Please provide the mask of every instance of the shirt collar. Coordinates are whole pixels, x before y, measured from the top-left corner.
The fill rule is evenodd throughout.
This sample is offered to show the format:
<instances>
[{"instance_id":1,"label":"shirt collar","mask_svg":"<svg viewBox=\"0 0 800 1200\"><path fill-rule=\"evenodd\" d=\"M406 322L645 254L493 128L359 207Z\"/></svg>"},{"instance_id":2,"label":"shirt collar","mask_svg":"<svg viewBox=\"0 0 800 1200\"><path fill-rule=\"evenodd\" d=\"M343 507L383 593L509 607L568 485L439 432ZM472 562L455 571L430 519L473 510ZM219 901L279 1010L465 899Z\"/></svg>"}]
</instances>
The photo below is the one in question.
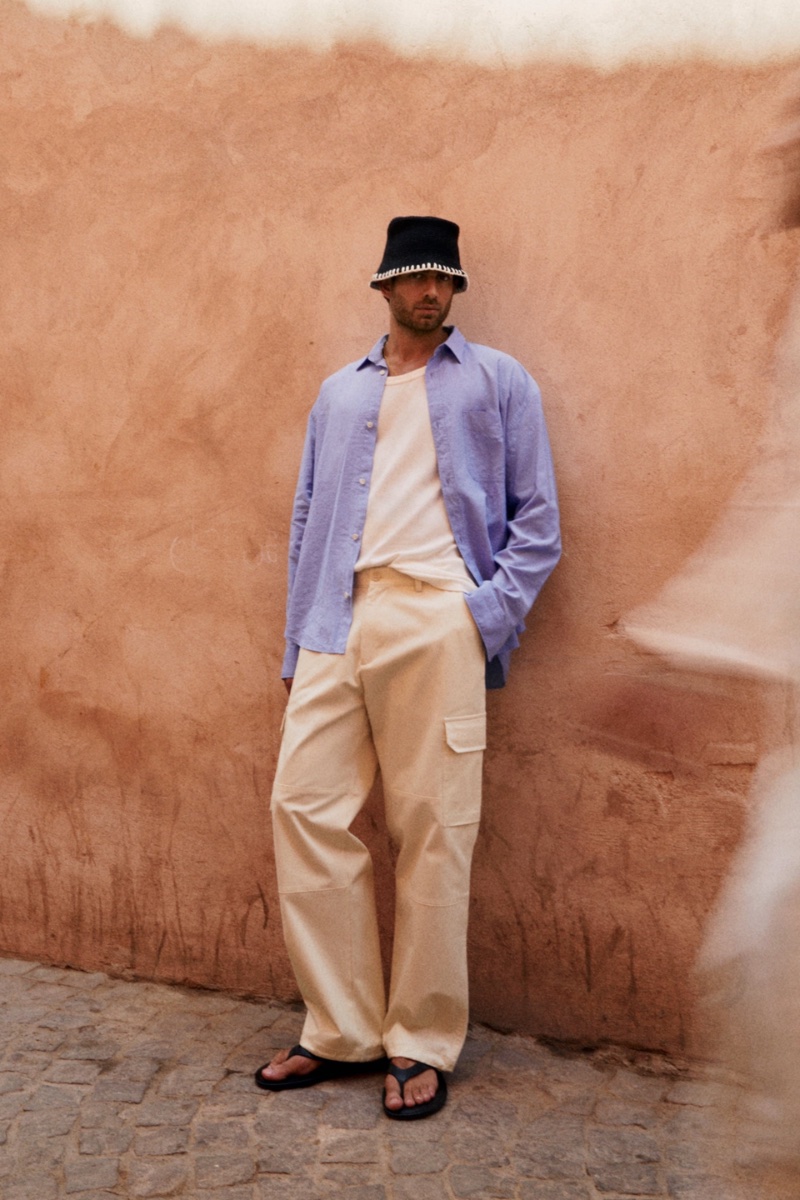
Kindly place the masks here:
<instances>
[{"instance_id":1,"label":"shirt collar","mask_svg":"<svg viewBox=\"0 0 800 1200\"><path fill-rule=\"evenodd\" d=\"M453 327L444 327L450 330L447 340L436 350L443 349L449 351L458 362L463 362L467 341L455 326ZM368 365L379 366L385 365L383 352L388 335L384 334L380 337L364 359L358 363L357 368L359 370Z\"/></svg>"}]
</instances>

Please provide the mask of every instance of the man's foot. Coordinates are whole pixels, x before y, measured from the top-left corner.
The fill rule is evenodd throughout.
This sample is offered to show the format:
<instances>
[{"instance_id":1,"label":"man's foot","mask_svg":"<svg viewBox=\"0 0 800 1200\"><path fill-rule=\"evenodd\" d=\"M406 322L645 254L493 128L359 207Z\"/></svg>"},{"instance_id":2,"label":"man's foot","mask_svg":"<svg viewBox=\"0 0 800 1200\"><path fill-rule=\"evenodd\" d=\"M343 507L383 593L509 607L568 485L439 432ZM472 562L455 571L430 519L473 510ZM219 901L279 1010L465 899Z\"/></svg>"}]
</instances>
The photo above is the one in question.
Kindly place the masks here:
<instances>
[{"instance_id":1,"label":"man's foot","mask_svg":"<svg viewBox=\"0 0 800 1200\"><path fill-rule=\"evenodd\" d=\"M391 1059L391 1066L385 1080L383 1104L386 1115L398 1119L414 1119L432 1115L443 1107L447 1097L447 1088L444 1075L437 1069L404 1057L396 1057Z\"/></svg>"},{"instance_id":2,"label":"man's foot","mask_svg":"<svg viewBox=\"0 0 800 1200\"><path fill-rule=\"evenodd\" d=\"M286 1080L306 1076L315 1071L322 1060L311 1056L308 1052L298 1053L299 1046L292 1049L283 1049L278 1052L269 1063L264 1065L257 1073L256 1082L259 1083L259 1077L266 1082L281 1083Z\"/></svg>"},{"instance_id":3,"label":"man's foot","mask_svg":"<svg viewBox=\"0 0 800 1200\"><path fill-rule=\"evenodd\" d=\"M369 1062L355 1062L332 1060L316 1056L298 1044L291 1049L279 1051L269 1063L260 1068L255 1075L256 1085L264 1090L279 1091L309 1087L330 1080L348 1077L383 1068L385 1057Z\"/></svg>"}]
</instances>

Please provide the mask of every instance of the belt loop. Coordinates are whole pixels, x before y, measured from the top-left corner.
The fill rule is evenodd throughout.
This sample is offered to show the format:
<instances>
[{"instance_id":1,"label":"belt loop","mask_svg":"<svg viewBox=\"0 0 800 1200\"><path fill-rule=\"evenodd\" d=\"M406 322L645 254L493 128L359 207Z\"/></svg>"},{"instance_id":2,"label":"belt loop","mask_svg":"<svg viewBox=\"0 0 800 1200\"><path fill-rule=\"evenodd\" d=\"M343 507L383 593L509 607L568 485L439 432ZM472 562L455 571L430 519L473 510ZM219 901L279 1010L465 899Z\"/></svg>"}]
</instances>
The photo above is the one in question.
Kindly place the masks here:
<instances>
[{"instance_id":1,"label":"belt loop","mask_svg":"<svg viewBox=\"0 0 800 1200\"><path fill-rule=\"evenodd\" d=\"M415 577L414 582L415 592L421 592L423 587L422 583L423 582L416 578Z\"/></svg>"}]
</instances>

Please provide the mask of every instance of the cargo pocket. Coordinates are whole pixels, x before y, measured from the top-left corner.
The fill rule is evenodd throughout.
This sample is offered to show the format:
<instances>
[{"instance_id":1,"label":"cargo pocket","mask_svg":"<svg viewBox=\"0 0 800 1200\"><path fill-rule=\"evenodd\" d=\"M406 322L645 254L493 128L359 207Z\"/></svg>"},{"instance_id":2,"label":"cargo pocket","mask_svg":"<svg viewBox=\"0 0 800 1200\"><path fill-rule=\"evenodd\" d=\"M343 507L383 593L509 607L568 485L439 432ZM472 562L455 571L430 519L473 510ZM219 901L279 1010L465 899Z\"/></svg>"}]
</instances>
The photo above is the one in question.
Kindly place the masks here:
<instances>
[{"instance_id":1,"label":"cargo pocket","mask_svg":"<svg viewBox=\"0 0 800 1200\"><path fill-rule=\"evenodd\" d=\"M485 713L468 716L446 718L444 723L446 743L442 801L442 824L447 826L478 823L480 816L483 755L486 744L486 718Z\"/></svg>"}]
</instances>

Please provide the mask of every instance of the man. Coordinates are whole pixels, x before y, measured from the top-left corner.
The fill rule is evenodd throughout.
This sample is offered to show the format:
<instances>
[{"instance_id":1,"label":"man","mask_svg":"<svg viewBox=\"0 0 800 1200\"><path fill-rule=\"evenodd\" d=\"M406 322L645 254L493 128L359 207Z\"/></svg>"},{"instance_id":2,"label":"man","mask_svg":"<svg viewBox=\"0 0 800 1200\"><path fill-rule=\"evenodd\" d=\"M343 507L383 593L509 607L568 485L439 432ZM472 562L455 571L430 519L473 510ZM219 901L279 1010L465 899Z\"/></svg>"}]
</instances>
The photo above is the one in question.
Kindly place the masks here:
<instances>
[{"instance_id":1,"label":"man","mask_svg":"<svg viewBox=\"0 0 800 1200\"><path fill-rule=\"evenodd\" d=\"M388 1063L383 1110L394 1119L417 1119L439 1110L446 1100L445 1075L454 1068L468 1028L466 945L470 865L480 812L482 755L485 744L485 688L501 686L525 616L560 555L557 507L549 447L536 384L514 359L466 340L446 322L454 292L467 290L458 250L458 225L435 217L400 217L390 222L383 262L371 282L389 304L389 331L364 358L328 378L311 413L292 518L286 655L283 672L290 694L272 801L278 881L286 944L308 1012L300 1046L280 1053L255 1075L258 1086L271 1090L301 1087ZM395 930L389 996L385 998L369 852L348 830L381 767L388 829L397 847Z\"/></svg>"}]
</instances>

